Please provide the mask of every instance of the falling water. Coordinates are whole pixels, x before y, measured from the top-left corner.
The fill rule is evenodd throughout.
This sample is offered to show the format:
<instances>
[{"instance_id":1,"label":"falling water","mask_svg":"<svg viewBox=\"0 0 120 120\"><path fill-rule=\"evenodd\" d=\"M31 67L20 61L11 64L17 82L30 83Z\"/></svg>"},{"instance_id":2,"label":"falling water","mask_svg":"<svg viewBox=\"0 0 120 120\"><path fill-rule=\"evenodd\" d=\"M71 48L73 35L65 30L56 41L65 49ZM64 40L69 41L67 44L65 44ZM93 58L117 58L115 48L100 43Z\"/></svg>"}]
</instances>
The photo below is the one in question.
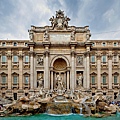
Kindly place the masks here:
<instances>
[{"instance_id":1,"label":"falling water","mask_svg":"<svg viewBox=\"0 0 120 120\"><path fill-rule=\"evenodd\" d=\"M82 107L80 107L80 115L82 115Z\"/></svg>"},{"instance_id":2,"label":"falling water","mask_svg":"<svg viewBox=\"0 0 120 120\"><path fill-rule=\"evenodd\" d=\"M87 106L84 102L83 105L85 106L86 110L88 113L88 115L91 115L91 111L89 107L88 108L88 104Z\"/></svg>"}]
</instances>

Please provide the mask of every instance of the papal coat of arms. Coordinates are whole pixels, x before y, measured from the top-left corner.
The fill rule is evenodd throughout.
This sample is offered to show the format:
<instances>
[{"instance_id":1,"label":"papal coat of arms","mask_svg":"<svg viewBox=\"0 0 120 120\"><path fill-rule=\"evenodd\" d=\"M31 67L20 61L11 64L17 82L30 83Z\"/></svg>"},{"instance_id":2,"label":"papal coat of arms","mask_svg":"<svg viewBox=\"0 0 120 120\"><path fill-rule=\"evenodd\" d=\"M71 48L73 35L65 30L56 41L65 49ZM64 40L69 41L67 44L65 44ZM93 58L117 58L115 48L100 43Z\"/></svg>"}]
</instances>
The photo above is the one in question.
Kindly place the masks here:
<instances>
[{"instance_id":1,"label":"papal coat of arms","mask_svg":"<svg viewBox=\"0 0 120 120\"><path fill-rule=\"evenodd\" d=\"M52 16L52 18L50 18L50 19L52 26L53 30L55 28L59 29L63 29L66 28L67 30L68 25L68 21L70 21L70 17L69 19L66 15L64 18L64 13L63 12L65 11L58 10L60 11L56 11L56 17Z\"/></svg>"}]
</instances>

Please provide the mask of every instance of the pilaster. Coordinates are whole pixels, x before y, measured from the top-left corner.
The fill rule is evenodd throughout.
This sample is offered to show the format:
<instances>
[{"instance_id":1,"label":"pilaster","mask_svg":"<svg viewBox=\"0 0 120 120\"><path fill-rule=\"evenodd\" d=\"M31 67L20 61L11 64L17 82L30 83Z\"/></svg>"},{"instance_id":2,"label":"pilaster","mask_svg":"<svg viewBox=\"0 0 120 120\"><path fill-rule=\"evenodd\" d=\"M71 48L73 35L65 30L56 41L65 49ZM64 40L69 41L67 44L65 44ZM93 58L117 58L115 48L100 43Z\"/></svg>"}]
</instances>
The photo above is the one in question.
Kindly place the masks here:
<instances>
[{"instance_id":1,"label":"pilaster","mask_svg":"<svg viewBox=\"0 0 120 120\"><path fill-rule=\"evenodd\" d=\"M19 51L19 89L23 89L23 58L22 51Z\"/></svg>"},{"instance_id":2,"label":"pilaster","mask_svg":"<svg viewBox=\"0 0 120 120\"><path fill-rule=\"evenodd\" d=\"M83 75L84 73L83 78L83 87L86 88L87 86L87 73L86 68L87 70L86 59L86 54L84 54L84 67L85 67L84 71Z\"/></svg>"},{"instance_id":3,"label":"pilaster","mask_svg":"<svg viewBox=\"0 0 120 120\"><path fill-rule=\"evenodd\" d=\"M70 74L69 70L68 69L67 72L67 90L69 90L69 85L70 83L69 84L70 77L69 73Z\"/></svg>"},{"instance_id":4,"label":"pilaster","mask_svg":"<svg viewBox=\"0 0 120 120\"><path fill-rule=\"evenodd\" d=\"M50 84L49 73L49 54L48 49L47 52L46 50L44 54L45 56L45 65L44 69L45 67L44 71L45 69L44 74L45 72L44 76L45 80L44 78L44 88L49 89L50 88Z\"/></svg>"},{"instance_id":5,"label":"pilaster","mask_svg":"<svg viewBox=\"0 0 120 120\"><path fill-rule=\"evenodd\" d=\"M97 55L97 82L98 90L102 89L101 88L101 56L99 55Z\"/></svg>"},{"instance_id":6,"label":"pilaster","mask_svg":"<svg viewBox=\"0 0 120 120\"><path fill-rule=\"evenodd\" d=\"M108 55L108 74L109 84L108 82L109 86L109 89L112 89L112 55Z\"/></svg>"},{"instance_id":7,"label":"pilaster","mask_svg":"<svg viewBox=\"0 0 120 120\"><path fill-rule=\"evenodd\" d=\"M51 90L53 90L53 71L51 69Z\"/></svg>"},{"instance_id":8,"label":"pilaster","mask_svg":"<svg viewBox=\"0 0 120 120\"><path fill-rule=\"evenodd\" d=\"M8 50L7 58L8 60L8 89L11 90L12 77L11 76L11 69L12 63L11 65L12 60L10 59L12 59L11 50Z\"/></svg>"},{"instance_id":9,"label":"pilaster","mask_svg":"<svg viewBox=\"0 0 120 120\"><path fill-rule=\"evenodd\" d=\"M70 89L73 89L74 90L76 86L76 75L75 72L76 74L75 63L75 54L76 56L75 48L77 44L77 42L73 41L70 42L71 52L71 70L70 83Z\"/></svg>"},{"instance_id":10,"label":"pilaster","mask_svg":"<svg viewBox=\"0 0 120 120\"><path fill-rule=\"evenodd\" d=\"M87 52L86 55L86 73L87 77L86 75L87 82L87 86L86 86L88 90L90 87L90 70L89 57L89 52Z\"/></svg>"},{"instance_id":11,"label":"pilaster","mask_svg":"<svg viewBox=\"0 0 120 120\"><path fill-rule=\"evenodd\" d=\"M33 77L34 69L34 65L33 62L34 64L34 59L33 58L34 52L32 51L30 51L30 88L31 90L34 89L34 75Z\"/></svg>"},{"instance_id":12,"label":"pilaster","mask_svg":"<svg viewBox=\"0 0 120 120\"><path fill-rule=\"evenodd\" d=\"M49 41L46 41L42 42L42 43L45 49L44 52L45 50L44 55L45 56L44 63L45 63L44 66L44 87L45 89L49 89L50 88L50 84L49 73L49 47L51 43Z\"/></svg>"}]
</instances>

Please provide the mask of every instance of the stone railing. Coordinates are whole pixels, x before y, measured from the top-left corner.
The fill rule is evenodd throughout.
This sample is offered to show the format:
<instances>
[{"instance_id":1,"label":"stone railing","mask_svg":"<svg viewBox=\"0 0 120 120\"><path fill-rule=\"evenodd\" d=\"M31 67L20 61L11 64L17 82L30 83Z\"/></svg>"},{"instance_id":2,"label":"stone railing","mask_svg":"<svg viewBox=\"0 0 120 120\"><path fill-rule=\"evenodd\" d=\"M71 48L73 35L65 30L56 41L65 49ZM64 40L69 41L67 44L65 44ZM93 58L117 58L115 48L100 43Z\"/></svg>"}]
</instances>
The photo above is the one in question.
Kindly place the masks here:
<instances>
[{"instance_id":1,"label":"stone railing","mask_svg":"<svg viewBox=\"0 0 120 120\"><path fill-rule=\"evenodd\" d=\"M101 88L108 88L108 83L101 83Z\"/></svg>"},{"instance_id":2,"label":"stone railing","mask_svg":"<svg viewBox=\"0 0 120 120\"><path fill-rule=\"evenodd\" d=\"M118 83L112 83L112 88L120 88L120 84Z\"/></svg>"},{"instance_id":3,"label":"stone railing","mask_svg":"<svg viewBox=\"0 0 120 120\"><path fill-rule=\"evenodd\" d=\"M6 83L0 83L0 88L2 89L3 88L7 89L8 88L8 84Z\"/></svg>"},{"instance_id":4,"label":"stone railing","mask_svg":"<svg viewBox=\"0 0 120 120\"><path fill-rule=\"evenodd\" d=\"M97 83L92 84L94 83L90 83L90 87L93 88L97 88Z\"/></svg>"}]
</instances>

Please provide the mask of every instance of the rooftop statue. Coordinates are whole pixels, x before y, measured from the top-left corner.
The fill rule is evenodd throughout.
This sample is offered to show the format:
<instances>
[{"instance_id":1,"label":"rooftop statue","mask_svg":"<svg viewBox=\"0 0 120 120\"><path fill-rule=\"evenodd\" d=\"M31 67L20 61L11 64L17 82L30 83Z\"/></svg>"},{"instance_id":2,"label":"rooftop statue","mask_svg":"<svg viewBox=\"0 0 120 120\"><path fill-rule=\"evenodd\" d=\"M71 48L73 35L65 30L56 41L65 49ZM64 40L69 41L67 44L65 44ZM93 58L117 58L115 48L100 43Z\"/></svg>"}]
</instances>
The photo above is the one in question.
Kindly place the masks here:
<instances>
[{"instance_id":1,"label":"rooftop statue","mask_svg":"<svg viewBox=\"0 0 120 120\"><path fill-rule=\"evenodd\" d=\"M58 29L62 29L66 28L67 30L68 25L68 21L71 21L69 20L71 19L66 16L64 16L64 11L58 10L60 11L56 11L56 17L52 16L49 20L51 21L52 29L57 28Z\"/></svg>"}]
</instances>

